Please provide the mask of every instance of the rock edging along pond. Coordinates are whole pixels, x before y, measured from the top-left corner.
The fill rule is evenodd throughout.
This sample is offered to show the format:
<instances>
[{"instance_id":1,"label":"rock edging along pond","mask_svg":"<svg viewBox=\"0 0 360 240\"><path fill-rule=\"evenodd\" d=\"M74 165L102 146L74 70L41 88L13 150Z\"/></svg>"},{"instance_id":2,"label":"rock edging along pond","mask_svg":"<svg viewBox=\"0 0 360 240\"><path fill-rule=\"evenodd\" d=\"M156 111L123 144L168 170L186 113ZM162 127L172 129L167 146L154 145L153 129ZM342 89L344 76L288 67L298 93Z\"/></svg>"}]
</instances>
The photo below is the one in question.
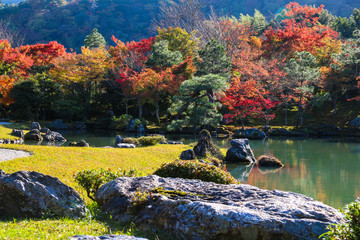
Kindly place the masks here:
<instances>
[{"instance_id":1,"label":"rock edging along pond","mask_svg":"<svg viewBox=\"0 0 360 240\"><path fill-rule=\"evenodd\" d=\"M344 222L343 217L337 210L322 203L300 194L275 190L274 191L264 190L249 185L241 184L224 185L201 181L176 178L162 178L151 174L151 176L136 178L122 177L103 185L96 194L96 201L102 206L102 210L113 216L115 220L122 222L134 222L137 228L145 230L154 229L171 233L177 239L275 239L279 240L286 239L318 239L319 235L327 231L326 227L331 224Z\"/></svg>"}]
</instances>

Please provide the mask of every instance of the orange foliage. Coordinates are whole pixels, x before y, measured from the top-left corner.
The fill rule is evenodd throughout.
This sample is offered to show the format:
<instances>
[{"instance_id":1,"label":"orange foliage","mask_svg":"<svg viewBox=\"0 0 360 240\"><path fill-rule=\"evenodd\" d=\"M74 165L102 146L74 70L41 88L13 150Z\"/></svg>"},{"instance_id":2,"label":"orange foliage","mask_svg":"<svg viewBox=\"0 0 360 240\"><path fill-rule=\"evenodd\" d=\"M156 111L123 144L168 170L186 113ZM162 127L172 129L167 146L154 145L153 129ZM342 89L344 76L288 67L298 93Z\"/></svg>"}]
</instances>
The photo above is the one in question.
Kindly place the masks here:
<instances>
[{"instance_id":1,"label":"orange foliage","mask_svg":"<svg viewBox=\"0 0 360 240\"><path fill-rule=\"evenodd\" d=\"M13 100L9 95L9 93L11 90L15 81L15 79L10 77L6 75L1 75L0 78L0 103L4 105L5 106L7 106L13 102Z\"/></svg>"}]
</instances>

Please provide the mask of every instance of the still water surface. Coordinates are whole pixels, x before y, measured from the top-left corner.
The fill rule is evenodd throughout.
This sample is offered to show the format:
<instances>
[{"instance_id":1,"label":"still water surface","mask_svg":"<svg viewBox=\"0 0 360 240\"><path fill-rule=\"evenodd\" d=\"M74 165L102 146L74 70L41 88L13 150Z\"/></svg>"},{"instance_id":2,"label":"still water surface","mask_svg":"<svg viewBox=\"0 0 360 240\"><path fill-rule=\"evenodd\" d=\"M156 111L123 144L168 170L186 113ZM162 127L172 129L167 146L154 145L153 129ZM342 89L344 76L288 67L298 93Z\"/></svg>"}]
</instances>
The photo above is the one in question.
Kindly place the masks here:
<instances>
[{"instance_id":1,"label":"still water surface","mask_svg":"<svg viewBox=\"0 0 360 240\"><path fill-rule=\"evenodd\" d=\"M227 164L228 171L236 178L243 183L247 183L265 189L276 189L301 193L334 207L339 208L352 201L357 197L360 197L360 143L350 143L319 139L295 140L286 140L272 139L267 141L257 140L250 140L250 144L256 157L266 153L275 156L285 164L284 168L276 170L266 169L261 169L256 167L250 166ZM115 136L114 132L97 131L93 132L80 131L80 132L71 131L61 132L68 141L65 145L70 141L79 141L84 138L91 146L114 146ZM170 140L181 141L186 144L197 141L192 136L170 135L166 137ZM227 140L216 139L215 141L219 146L229 148Z\"/></svg>"}]
</instances>

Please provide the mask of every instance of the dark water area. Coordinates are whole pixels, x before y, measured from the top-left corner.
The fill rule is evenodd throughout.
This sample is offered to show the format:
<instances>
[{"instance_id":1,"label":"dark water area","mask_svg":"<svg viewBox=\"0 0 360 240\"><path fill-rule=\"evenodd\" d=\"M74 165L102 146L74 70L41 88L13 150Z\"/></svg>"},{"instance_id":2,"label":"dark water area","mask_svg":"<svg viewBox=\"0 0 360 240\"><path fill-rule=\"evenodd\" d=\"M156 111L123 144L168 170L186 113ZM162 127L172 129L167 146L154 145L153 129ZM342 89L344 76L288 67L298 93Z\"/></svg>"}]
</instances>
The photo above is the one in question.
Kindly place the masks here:
<instances>
[{"instance_id":1,"label":"dark water area","mask_svg":"<svg viewBox=\"0 0 360 240\"><path fill-rule=\"evenodd\" d=\"M271 139L267 140L250 140L250 145L253 150L256 157L266 153L275 156L285 164L285 167L277 170L259 168L255 166L249 166L234 164L227 164L227 170L237 179L242 183L250 184L265 189L271 190L276 189L301 193L332 206L336 208L342 207L360 196L360 143L342 142L326 139L285 140L277 139ZM84 138L92 147L114 146L115 136L118 134L131 137L137 136L118 133L111 131L65 131L61 132L68 141L63 144L67 146L70 141L79 141ZM181 141L185 144L193 143L197 141L194 136L184 135L166 135L167 139L173 141ZM218 146L228 148L230 143L225 139L213 139Z\"/></svg>"}]
</instances>

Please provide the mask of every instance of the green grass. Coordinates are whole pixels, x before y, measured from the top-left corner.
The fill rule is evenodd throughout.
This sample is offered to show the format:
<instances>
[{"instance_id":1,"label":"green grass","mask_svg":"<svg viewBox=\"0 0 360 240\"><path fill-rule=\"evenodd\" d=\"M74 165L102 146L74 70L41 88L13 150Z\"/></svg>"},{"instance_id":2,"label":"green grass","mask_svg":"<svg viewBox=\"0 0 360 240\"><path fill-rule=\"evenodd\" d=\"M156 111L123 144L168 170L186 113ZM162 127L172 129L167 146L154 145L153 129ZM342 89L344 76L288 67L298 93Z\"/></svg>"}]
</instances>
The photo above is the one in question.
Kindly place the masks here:
<instances>
[{"instance_id":1,"label":"green grass","mask_svg":"<svg viewBox=\"0 0 360 240\"><path fill-rule=\"evenodd\" d=\"M92 204L90 199L86 195L85 191L81 187L77 185L74 179L74 174L78 171L89 169L96 169L101 167L105 169L117 170L118 168L125 169L133 168L146 174L150 174L164 163L173 161L179 157L180 153L188 148L186 145L159 145L148 147L132 149L79 148L77 147L61 147L41 146L19 145L0 145L1 148L7 148L27 151L33 153L31 157L17 159L9 161L0 162L0 168L7 173L11 173L19 170L36 171L56 177L66 184L74 188L85 200L88 205ZM63 218L59 219L20 219L0 220L0 239L66 239L71 236L78 235L93 235L116 234L129 233L127 234L142 236L154 239L156 236L152 234L134 231L131 227L129 232L129 226L120 226L113 222L109 216L93 219L87 218L80 220L67 219Z\"/></svg>"}]
</instances>

